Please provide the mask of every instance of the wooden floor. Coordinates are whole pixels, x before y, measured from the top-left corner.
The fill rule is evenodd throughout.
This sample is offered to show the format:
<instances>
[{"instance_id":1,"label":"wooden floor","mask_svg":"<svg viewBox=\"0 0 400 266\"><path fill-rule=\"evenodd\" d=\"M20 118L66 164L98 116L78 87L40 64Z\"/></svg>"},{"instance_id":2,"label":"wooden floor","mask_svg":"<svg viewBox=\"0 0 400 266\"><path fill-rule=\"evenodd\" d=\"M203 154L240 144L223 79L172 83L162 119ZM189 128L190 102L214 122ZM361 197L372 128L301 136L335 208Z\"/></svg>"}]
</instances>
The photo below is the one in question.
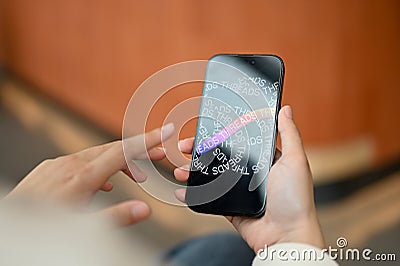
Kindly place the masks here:
<instances>
[{"instance_id":1,"label":"wooden floor","mask_svg":"<svg viewBox=\"0 0 400 266\"><path fill-rule=\"evenodd\" d=\"M185 239L212 232L221 231L233 231L231 226L224 218L194 214L186 208L173 206L162 202L152 197L122 174L117 174L112 178L116 188L110 193L100 193L95 200L99 204L106 205L129 198L142 199L148 202L152 206L153 214L149 221L133 227L125 229L127 234L132 234L132 248L141 254L137 260L145 265L153 263L156 258L155 254L160 254L169 248ZM341 200L320 206L318 212L320 220L327 243L335 246L337 237L346 237L351 247L363 247L375 237L392 228L398 229L400 225L400 173L396 173ZM63 153L70 153L94 145L110 141L109 137L49 101L31 93L24 88L12 82L5 82L0 88L0 106L20 123L23 128L28 131L38 131L47 138L49 144L55 147ZM399 247L400 239L392 243L385 243L389 246ZM323 164L323 159L317 162ZM8 150L1 150L3 154Z\"/></svg>"}]
</instances>

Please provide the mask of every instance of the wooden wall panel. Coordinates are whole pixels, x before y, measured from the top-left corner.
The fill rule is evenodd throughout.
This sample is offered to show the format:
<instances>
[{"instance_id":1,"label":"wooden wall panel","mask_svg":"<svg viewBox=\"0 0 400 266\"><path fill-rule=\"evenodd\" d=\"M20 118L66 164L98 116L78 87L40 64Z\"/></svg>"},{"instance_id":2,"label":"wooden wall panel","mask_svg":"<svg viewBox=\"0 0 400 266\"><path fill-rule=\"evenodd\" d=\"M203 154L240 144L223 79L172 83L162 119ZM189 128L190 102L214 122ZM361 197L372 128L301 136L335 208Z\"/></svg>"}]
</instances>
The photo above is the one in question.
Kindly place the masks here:
<instances>
[{"instance_id":1,"label":"wooden wall panel","mask_svg":"<svg viewBox=\"0 0 400 266\"><path fill-rule=\"evenodd\" d=\"M1 68L4 63L4 59L5 47L4 49L5 42L4 38L5 18L5 14L4 1L2 0L0 2L0 66ZM1 76L1 72L0 74Z\"/></svg>"},{"instance_id":2,"label":"wooden wall panel","mask_svg":"<svg viewBox=\"0 0 400 266\"><path fill-rule=\"evenodd\" d=\"M115 134L120 134L124 110L134 90L150 75L168 65L191 59L206 59L217 53L272 53L280 55L286 63L286 73L283 102L293 105L296 118L307 146L330 145L366 136L372 138L377 148L377 159L398 155L400 151L399 99L400 39L400 3L394 0L377 1L369 0L331 1L308 0L272 1L186 1L70 0L2 0L6 16L4 50L6 66L26 80L36 85L40 90Z\"/></svg>"}]
</instances>

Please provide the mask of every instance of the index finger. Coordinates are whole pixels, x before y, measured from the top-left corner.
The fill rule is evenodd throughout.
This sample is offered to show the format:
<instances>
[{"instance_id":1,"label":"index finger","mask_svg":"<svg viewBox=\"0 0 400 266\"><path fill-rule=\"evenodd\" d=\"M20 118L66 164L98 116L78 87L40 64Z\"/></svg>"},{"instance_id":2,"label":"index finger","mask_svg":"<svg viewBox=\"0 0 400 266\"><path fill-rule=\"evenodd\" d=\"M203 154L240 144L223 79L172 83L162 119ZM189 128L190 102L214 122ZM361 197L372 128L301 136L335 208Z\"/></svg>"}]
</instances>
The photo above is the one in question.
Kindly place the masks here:
<instances>
[{"instance_id":1,"label":"index finger","mask_svg":"<svg viewBox=\"0 0 400 266\"><path fill-rule=\"evenodd\" d=\"M173 124L168 124L161 129L158 128L147 133L135 136L127 140L123 148L122 142L119 142L115 145L111 145L106 151L102 153L95 159L88 163L89 174L93 180L90 180L97 186L102 186L110 177L112 175L120 170L126 169L127 164L131 163L135 159L141 154L147 152L147 150L159 145L163 141L171 137L174 131L174 127ZM126 154L126 161L124 154L124 149Z\"/></svg>"},{"instance_id":2,"label":"index finger","mask_svg":"<svg viewBox=\"0 0 400 266\"><path fill-rule=\"evenodd\" d=\"M90 161L94 159L104 152L110 148L115 145L118 145L118 142L120 142L120 140L116 141L114 141L96 146L88 148L85 149L75 153L76 156L81 159L86 161Z\"/></svg>"},{"instance_id":3,"label":"index finger","mask_svg":"<svg viewBox=\"0 0 400 266\"><path fill-rule=\"evenodd\" d=\"M138 135L128 138L124 139L123 145L125 153L127 160L137 159L139 158L150 149L160 144L164 141L171 137L174 131L174 124L170 123L160 128L158 128L144 134Z\"/></svg>"}]
</instances>

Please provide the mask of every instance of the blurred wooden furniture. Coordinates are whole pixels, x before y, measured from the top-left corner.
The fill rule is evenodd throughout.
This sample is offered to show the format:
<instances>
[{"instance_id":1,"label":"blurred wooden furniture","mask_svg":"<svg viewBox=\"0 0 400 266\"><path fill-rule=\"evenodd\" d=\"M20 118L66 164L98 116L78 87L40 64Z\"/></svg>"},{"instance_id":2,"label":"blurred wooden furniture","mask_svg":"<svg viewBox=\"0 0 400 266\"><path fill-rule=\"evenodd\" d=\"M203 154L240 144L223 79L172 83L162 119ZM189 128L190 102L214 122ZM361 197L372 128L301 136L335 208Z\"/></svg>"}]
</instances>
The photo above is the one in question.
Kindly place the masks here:
<instances>
[{"instance_id":1,"label":"blurred wooden furniture","mask_svg":"<svg viewBox=\"0 0 400 266\"><path fill-rule=\"evenodd\" d=\"M343 146L334 157L339 158L344 153L350 159L356 158L355 162L344 160L361 167L388 161L400 155L400 125L398 117L400 110L399 72L400 68L400 2L393 0L375 1L371 0L329 1L308 0L274 1L101 1L79 0L60 1L46 0L1 0L1 29L0 61L6 68L37 88L41 92L62 103L115 135L119 135L125 108L134 90L151 74L171 64L194 59L206 59L217 53L271 53L280 55L285 60L286 70L283 102L293 105L297 123L301 129L305 144L316 158L327 149ZM162 117L153 121L153 126L158 126L163 121ZM352 153L354 143L361 143L354 149L362 152Z\"/></svg>"}]
</instances>

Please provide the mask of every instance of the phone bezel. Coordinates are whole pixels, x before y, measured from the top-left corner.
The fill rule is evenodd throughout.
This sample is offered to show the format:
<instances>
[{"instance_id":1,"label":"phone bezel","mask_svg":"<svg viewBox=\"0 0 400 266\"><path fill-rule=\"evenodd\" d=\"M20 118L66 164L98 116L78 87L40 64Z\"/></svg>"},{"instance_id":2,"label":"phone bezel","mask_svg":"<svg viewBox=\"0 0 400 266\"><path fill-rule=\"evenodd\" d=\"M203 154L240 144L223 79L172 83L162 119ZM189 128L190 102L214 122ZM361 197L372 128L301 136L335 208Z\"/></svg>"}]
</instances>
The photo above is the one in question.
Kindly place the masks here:
<instances>
[{"instance_id":1,"label":"phone bezel","mask_svg":"<svg viewBox=\"0 0 400 266\"><path fill-rule=\"evenodd\" d=\"M263 57L272 57L276 59L281 63L279 81L280 87L278 93L277 101L274 120L275 121L274 126L275 128L273 132L273 146L271 152L272 153L270 158L274 158L275 154L276 146L276 141L278 129L278 116L281 105L283 87L284 75L285 72L284 63L281 57L271 54L217 54L213 56L207 61L210 61L215 58L221 56L249 57L254 59L250 60L256 60L256 58ZM266 209L266 205L267 195L264 195L264 201L261 209L256 212L252 213L249 212L245 213L237 211L238 212L215 210L204 209L204 204L194 205L188 205L189 208L194 211L199 213L219 215L230 216L260 217L264 214ZM197 137L199 124L200 120L199 120L196 127L196 133L195 140ZM189 178L187 184L191 183L191 176L189 173ZM268 168L272 168L273 160L272 159ZM205 86L203 86L202 95L204 95L205 91ZM207 73L209 64L207 64L205 76ZM203 103L203 100L201 103L200 110ZM194 152L196 151L192 151L192 159ZM262 182L266 182L267 178L266 180ZM256 65L257 61L255 61ZM191 164L193 163L191 160Z\"/></svg>"}]
</instances>

